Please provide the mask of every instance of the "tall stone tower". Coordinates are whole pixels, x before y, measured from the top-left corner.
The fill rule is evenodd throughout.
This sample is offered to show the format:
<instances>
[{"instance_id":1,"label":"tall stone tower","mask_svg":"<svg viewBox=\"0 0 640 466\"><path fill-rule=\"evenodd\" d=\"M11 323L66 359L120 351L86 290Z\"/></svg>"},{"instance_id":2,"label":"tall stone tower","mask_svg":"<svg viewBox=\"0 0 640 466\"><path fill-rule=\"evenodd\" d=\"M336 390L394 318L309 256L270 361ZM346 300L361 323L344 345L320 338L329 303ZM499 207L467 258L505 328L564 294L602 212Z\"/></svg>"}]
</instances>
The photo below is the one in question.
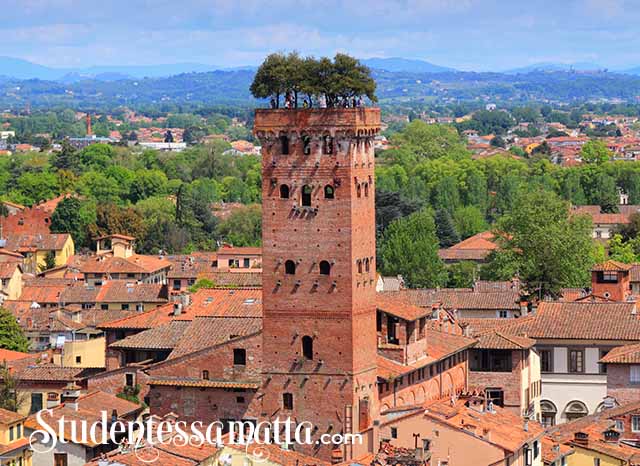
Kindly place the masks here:
<instances>
[{"instance_id":1,"label":"tall stone tower","mask_svg":"<svg viewBox=\"0 0 640 466\"><path fill-rule=\"evenodd\" d=\"M375 232L374 161L373 139L380 129L380 110L376 108L348 108L344 109L281 109L256 111L254 130L262 145L263 247L263 416L268 419L291 417L298 422L309 421L315 426L315 435L360 432L369 428L378 411L376 376ZM350 447L329 446L311 448L311 453L325 458L340 448L343 460L351 457Z\"/></svg>"}]
</instances>

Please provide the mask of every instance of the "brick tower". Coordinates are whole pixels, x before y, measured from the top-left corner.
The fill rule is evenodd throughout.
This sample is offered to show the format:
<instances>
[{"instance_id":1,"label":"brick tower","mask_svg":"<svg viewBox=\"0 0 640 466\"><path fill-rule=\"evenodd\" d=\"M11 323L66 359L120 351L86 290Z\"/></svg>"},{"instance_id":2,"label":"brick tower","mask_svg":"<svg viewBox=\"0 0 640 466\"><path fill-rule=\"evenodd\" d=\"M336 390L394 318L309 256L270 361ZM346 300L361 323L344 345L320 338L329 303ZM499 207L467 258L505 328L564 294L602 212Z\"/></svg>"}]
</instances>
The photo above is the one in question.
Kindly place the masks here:
<instances>
[{"instance_id":1,"label":"brick tower","mask_svg":"<svg viewBox=\"0 0 640 466\"><path fill-rule=\"evenodd\" d=\"M380 127L380 111L376 108L349 108L345 109L281 109L256 111L254 130L262 145L263 247L263 385L262 416L268 419L291 417L298 422L307 421L316 426L315 435L360 432L369 428L378 411L376 376L376 350L374 160L373 139ZM335 447L324 446L311 449L313 454L328 458ZM350 459L351 448L341 446L342 459Z\"/></svg>"}]
</instances>

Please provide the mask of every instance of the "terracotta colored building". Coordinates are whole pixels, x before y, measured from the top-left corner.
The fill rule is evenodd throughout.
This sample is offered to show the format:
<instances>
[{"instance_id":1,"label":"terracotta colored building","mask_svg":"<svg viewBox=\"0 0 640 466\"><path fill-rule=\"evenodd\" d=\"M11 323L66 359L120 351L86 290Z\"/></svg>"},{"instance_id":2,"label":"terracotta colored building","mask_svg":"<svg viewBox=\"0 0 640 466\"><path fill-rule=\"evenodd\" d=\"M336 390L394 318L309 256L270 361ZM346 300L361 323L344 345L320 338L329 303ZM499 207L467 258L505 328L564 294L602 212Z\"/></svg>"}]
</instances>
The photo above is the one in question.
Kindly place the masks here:
<instances>
[{"instance_id":1,"label":"terracotta colored building","mask_svg":"<svg viewBox=\"0 0 640 466\"><path fill-rule=\"evenodd\" d=\"M287 416L312 422L317 428L317 433L366 430L378 413L376 360L375 247L374 159L373 139L380 129L380 110L376 108L342 109L256 110L254 131L262 146L263 252L263 376L266 382L261 417ZM327 458L330 451L325 445L312 453Z\"/></svg>"}]
</instances>

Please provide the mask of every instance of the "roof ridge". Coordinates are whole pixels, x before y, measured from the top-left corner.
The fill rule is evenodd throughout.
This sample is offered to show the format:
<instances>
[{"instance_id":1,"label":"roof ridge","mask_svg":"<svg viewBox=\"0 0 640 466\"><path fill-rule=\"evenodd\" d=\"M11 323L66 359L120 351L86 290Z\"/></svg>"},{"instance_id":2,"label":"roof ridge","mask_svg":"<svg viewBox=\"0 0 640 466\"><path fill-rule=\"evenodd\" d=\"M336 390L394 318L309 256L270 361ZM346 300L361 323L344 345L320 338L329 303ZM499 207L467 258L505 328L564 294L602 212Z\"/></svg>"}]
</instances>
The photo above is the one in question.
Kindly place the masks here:
<instances>
[{"instance_id":1,"label":"roof ridge","mask_svg":"<svg viewBox=\"0 0 640 466\"><path fill-rule=\"evenodd\" d=\"M520 337L512 335L511 338L504 334L499 330L496 330L496 334L501 337L514 344L524 349L524 346L520 343L512 339L513 338L529 338L525 336Z\"/></svg>"}]
</instances>

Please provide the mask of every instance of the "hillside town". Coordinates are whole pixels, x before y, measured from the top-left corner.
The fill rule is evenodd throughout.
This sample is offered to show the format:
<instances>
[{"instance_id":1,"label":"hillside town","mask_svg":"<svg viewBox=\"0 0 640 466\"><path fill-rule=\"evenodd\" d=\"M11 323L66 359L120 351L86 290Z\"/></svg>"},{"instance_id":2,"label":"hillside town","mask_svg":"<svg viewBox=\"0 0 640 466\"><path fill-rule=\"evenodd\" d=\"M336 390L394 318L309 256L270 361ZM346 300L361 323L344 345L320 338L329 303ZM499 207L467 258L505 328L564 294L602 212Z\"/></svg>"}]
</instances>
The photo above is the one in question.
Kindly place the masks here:
<instances>
[{"instance_id":1,"label":"hillside town","mask_svg":"<svg viewBox=\"0 0 640 466\"><path fill-rule=\"evenodd\" d=\"M640 105L632 87L617 95L617 87L637 78L609 76L607 70L477 73L437 68L423 84L423 72L374 68L341 51L322 58L293 51L269 53L255 69L193 71L188 67L176 75L134 77L112 71L90 75L76 70L53 80L0 76L0 344L0 466L626 466L640 466ZM596 90L584 91L594 80L603 80ZM482 88L489 74L494 90ZM180 15L165 18L168 28Z\"/></svg>"}]
</instances>

